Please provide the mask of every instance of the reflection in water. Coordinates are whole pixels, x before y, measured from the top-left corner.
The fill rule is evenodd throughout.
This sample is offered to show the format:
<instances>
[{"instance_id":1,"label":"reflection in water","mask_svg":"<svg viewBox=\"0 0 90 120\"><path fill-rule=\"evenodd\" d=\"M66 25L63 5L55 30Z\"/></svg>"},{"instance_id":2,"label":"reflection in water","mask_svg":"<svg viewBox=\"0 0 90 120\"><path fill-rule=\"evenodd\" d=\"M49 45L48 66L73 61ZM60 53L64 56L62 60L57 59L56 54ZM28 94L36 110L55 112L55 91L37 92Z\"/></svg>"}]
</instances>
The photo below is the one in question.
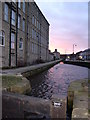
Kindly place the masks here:
<instances>
[{"instance_id":1,"label":"reflection in water","mask_svg":"<svg viewBox=\"0 0 90 120\"><path fill-rule=\"evenodd\" d=\"M29 94L31 96L39 97L41 98L50 99L53 94L65 95L66 96L67 94L67 90L68 86L70 83L71 82L75 80L79 80L81 79L88 78L88 68L82 67L71 65L60 63L62 64L58 64L48 70L43 72L43 73L40 74L29 78L30 82L31 82L32 90Z\"/></svg>"}]
</instances>

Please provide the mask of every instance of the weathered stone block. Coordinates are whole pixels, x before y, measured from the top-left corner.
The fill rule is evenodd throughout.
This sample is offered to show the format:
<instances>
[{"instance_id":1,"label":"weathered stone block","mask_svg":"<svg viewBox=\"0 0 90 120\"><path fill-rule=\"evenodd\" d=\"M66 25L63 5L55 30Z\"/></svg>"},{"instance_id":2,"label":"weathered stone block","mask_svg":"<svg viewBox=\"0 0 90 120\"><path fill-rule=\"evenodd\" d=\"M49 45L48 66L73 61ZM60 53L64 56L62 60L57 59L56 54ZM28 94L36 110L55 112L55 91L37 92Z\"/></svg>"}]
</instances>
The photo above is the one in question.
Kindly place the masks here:
<instances>
[{"instance_id":1,"label":"weathered stone block","mask_svg":"<svg viewBox=\"0 0 90 120\"><path fill-rule=\"evenodd\" d=\"M25 78L23 78L21 83L16 84L16 85L11 87L10 91L13 92L22 94L26 94L26 93L30 92L31 88L29 81Z\"/></svg>"},{"instance_id":2,"label":"weathered stone block","mask_svg":"<svg viewBox=\"0 0 90 120\"><path fill-rule=\"evenodd\" d=\"M67 98L65 96L53 95L51 99L51 103L50 110L51 118L55 118L64 119L65 120L66 118L66 109L67 103L66 102Z\"/></svg>"},{"instance_id":3,"label":"weathered stone block","mask_svg":"<svg viewBox=\"0 0 90 120\"><path fill-rule=\"evenodd\" d=\"M82 118L88 119L88 109L83 109L85 108L81 109L83 108L75 108L74 110L73 108L72 116L72 120L75 120L75 118L79 118L77 119Z\"/></svg>"}]
</instances>

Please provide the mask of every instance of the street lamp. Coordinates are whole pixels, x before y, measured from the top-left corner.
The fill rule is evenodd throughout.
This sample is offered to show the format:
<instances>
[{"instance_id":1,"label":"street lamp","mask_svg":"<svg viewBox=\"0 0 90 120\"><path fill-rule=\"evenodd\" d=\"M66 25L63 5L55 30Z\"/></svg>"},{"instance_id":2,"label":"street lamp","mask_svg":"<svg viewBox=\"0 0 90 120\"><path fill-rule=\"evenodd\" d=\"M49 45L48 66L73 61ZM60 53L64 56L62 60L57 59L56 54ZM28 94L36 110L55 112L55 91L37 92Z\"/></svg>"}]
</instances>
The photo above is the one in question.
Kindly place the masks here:
<instances>
[{"instance_id":1,"label":"street lamp","mask_svg":"<svg viewBox=\"0 0 90 120\"><path fill-rule=\"evenodd\" d=\"M74 46L78 46L75 44L73 44L73 55L74 53Z\"/></svg>"},{"instance_id":2,"label":"street lamp","mask_svg":"<svg viewBox=\"0 0 90 120\"><path fill-rule=\"evenodd\" d=\"M78 45L74 44L73 45L73 61L74 59L74 47Z\"/></svg>"}]
</instances>

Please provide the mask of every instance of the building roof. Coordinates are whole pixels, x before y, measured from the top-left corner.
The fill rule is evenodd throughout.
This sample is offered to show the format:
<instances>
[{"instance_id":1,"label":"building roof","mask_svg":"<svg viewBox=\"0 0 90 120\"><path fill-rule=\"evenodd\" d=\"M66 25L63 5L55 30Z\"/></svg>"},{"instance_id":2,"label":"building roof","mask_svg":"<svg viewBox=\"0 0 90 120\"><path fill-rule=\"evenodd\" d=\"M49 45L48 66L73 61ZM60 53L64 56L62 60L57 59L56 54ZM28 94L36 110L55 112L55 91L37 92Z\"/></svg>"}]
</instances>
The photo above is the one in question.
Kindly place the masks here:
<instances>
[{"instance_id":1,"label":"building roof","mask_svg":"<svg viewBox=\"0 0 90 120\"><path fill-rule=\"evenodd\" d=\"M90 48L87 49L82 52L89 52L90 50Z\"/></svg>"},{"instance_id":2,"label":"building roof","mask_svg":"<svg viewBox=\"0 0 90 120\"><path fill-rule=\"evenodd\" d=\"M45 20L48 24L50 26L49 22L47 20L42 12L36 2L33 0L35 4L44 18Z\"/></svg>"}]
</instances>

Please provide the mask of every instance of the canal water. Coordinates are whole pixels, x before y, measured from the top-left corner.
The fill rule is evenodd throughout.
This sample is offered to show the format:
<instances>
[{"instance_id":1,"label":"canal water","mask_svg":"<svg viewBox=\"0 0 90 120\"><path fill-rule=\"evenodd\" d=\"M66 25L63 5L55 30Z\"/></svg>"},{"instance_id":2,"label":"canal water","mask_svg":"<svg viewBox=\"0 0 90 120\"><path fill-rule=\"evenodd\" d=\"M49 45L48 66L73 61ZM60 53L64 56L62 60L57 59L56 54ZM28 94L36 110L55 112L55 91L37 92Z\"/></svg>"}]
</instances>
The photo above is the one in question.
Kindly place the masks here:
<instances>
[{"instance_id":1,"label":"canal water","mask_svg":"<svg viewBox=\"0 0 90 120\"><path fill-rule=\"evenodd\" d=\"M54 66L48 70L43 72L38 75L36 75L32 77L28 78L29 79L31 84L32 90L28 95L32 96L46 99L50 99L53 94L57 94L62 96L63 95L67 96L67 90L70 83L71 82L77 80L85 79L88 78L88 68L72 65L67 64L63 64L61 61L60 63Z\"/></svg>"}]
</instances>

